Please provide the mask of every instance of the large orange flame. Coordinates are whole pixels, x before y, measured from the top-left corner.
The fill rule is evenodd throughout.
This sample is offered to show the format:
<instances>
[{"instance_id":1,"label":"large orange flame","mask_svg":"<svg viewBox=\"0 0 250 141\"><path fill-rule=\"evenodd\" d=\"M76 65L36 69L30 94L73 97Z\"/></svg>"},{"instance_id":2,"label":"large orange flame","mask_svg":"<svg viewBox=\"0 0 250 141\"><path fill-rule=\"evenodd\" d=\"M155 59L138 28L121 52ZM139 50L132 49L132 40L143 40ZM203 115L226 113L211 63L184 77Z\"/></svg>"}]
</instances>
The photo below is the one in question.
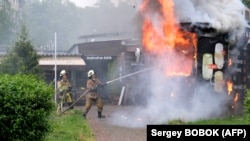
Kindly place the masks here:
<instances>
[{"instance_id":1,"label":"large orange flame","mask_svg":"<svg viewBox=\"0 0 250 141\"><path fill-rule=\"evenodd\" d=\"M194 33L186 32L180 29L179 25L176 18L174 14L174 2L171 0L158 0L153 2L158 2L160 8L156 10L150 10L154 12L158 10L159 11L150 15L144 14L150 12L149 6L150 0L144 0L140 8L141 12L145 15L144 19L143 28L142 41L145 51L148 52L165 63L159 63L159 65L164 65L164 72L166 76L179 75L183 75L187 76L191 74L195 55L196 40L196 36ZM162 68L162 66L159 67Z\"/></svg>"}]
</instances>

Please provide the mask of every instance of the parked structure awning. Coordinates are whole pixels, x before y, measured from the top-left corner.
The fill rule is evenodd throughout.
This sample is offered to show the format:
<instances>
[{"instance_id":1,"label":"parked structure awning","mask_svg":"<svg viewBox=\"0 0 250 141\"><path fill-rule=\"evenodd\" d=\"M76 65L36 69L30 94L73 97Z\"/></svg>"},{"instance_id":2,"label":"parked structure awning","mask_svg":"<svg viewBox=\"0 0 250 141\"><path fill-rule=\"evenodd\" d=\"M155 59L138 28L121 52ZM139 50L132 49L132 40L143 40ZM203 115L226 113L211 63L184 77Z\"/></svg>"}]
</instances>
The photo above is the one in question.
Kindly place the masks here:
<instances>
[{"instance_id":1,"label":"parked structure awning","mask_svg":"<svg viewBox=\"0 0 250 141\"><path fill-rule=\"evenodd\" d=\"M75 57L69 56L65 56L61 57L57 57L56 61L53 57L42 57L39 61L39 65L42 66L54 66L55 64L59 66L85 66L86 64L84 60L79 56L73 56Z\"/></svg>"},{"instance_id":2,"label":"parked structure awning","mask_svg":"<svg viewBox=\"0 0 250 141\"><path fill-rule=\"evenodd\" d=\"M47 56L49 57L44 57L40 58L39 62L39 66L40 66L45 70L54 70L56 63L57 68L59 69L76 70L81 70L85 68L86 64L82 57L80 56L57 56L56 62L55 59L51 56Z\"/></svg>"}]
</instances>

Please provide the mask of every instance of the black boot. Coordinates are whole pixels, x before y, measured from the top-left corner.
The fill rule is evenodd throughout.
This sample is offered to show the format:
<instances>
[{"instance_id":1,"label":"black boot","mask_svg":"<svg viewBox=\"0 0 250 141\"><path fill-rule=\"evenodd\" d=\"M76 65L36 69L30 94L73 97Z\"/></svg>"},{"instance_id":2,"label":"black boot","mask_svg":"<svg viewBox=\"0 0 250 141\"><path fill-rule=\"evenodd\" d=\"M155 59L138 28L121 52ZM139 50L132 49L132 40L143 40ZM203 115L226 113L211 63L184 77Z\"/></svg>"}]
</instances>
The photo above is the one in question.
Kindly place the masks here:
<instances>
[{"instance_id":1,"label":"black boot","mask_svg":"<svg viewBox=\"0 0 250 141\"><path fill-rule=\"evenodd\" d=\"M101 114L103 113L99 111L98 112L98 118L105 118L105 116Z\"/></svg>"},{"instance_id":2,"label":"black boot","mask_svg":"<svg viewBox=\"0 0 250 141\"><path fill-rule=\"evenodd\" d=\"M83 115L84 119L86 119L86 114L84 112Z\"/></svg>"},{"instance_id":3,"label":"black boot","mask_svg":"<svg viewBox=\"0 0 250 141\"><path fill-rule=\"evenodd\" d=\"M85 120L86 118L86 116L88 112L88 110L87 110L83 112L83 116Z\"/></svg>"}]
</instances>

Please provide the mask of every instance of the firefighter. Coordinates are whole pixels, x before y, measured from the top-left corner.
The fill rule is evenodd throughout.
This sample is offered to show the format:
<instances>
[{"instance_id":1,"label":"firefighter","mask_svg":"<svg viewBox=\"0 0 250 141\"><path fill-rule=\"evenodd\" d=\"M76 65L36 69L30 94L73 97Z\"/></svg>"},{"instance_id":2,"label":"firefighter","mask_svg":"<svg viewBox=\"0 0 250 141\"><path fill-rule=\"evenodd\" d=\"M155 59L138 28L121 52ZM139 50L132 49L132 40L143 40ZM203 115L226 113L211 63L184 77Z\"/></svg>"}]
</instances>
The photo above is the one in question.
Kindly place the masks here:
<instances>
[{"instance_id":1,"label":"firefighter","mask_svg":"<svg viewBox=\"0 0 250 141\"><path fill-rule=\"evenodd\" d=\"M67 72L64 70L63 69L60 73L60 80L58 82L58 87L60 102L63 102L63 105L67 104L69 107L73 102L72 93L71 88L72 90L71 85L67 77ZM73 105L71 108L73 109Z\"/></svg>"},{"instance_id":2,"label":"firefighter","mask_svg":"<svg viewBox=\"0 0 250 141\"><path fill-rule=\"evenodd\" d=\"M86 116L89 111L91 107L93 102L95 102L97 106L98 110L98 118L105 118L104 114L103 116L102 114L103 106L103 102L101 98L97 93L97 89L98 87L102 87L107 84L103 83L101 83L99 79L96 76L94 70L89 70L87 74L88 78L87 82L87 86L86 86L89 91L86 96L86 102L84 108L83 117L86 118Z\"/></svg>"}]
</instances>

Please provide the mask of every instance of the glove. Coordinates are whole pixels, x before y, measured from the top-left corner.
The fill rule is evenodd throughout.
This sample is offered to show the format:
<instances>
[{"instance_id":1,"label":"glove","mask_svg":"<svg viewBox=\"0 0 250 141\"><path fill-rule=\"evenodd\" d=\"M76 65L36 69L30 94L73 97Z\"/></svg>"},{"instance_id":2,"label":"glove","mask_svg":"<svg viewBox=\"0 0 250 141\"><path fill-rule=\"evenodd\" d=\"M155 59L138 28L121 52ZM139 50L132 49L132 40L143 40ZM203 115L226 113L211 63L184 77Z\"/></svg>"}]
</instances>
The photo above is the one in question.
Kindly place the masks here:
<instances>
[{"instance_id":1,"label":"glove","mask_svg":"<svg viewBox=\"0 0 250 141\"><path fill-rule=\"evenodd\" d=\"M99 85L96 85L91 88L88 89L91 91L96 90L98 86Z\"/></svg>"},{"instance_id":2,"label":"glove","mask_svg":"<svg viewBox=\"0 0 250 141\"><path fill-rule=\"evenodd\" d=\"M69 87L67 91L71 91L72 89L72 87Z\"/></svg>"},{"instance_id":3,"label":"glove","mask_svg":"<svg viewBox=\"0 0 250 141\"><path fill-rule=\"evenodd\" d=\"M62 95L66 93L71 92L71 90L69 89L64 90L60 91L61 96Z\"/></svg>"},{"instance_id":4,"label":"glove","mask_svg":"<svg viewBox=\"0 0 250 141\"><path fill-rule=\"evenodd\" d=\"M107 83L102 83L98 85L103 88L106 84L107 86Z\"/></svg>"},{"instance_id":5,"label":"glove","mask_svg":"<svg viewBox=\"0 0 250 141\"><path fill-rule=\"evenodd\" d=\"M63 91L59 91L59 93L62 97L65 92L65 90L61 90Z\"/></svg>"}]
</instances>

